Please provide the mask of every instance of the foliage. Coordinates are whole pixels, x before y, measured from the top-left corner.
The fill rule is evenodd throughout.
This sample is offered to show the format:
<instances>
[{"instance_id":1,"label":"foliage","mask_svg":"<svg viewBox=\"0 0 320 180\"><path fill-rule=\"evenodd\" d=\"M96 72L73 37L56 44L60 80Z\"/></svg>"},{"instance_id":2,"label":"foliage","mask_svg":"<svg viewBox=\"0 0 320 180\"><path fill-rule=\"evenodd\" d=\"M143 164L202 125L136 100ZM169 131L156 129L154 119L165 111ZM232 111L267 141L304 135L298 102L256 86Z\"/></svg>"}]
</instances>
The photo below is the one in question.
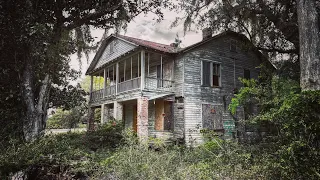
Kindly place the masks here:
<instances>
[{"instance_id":1,"label":"foliage","mask_svg":"<svg viewBox=\"0 0 320 180\"><path fill-rule=\"evenodd\" d=\"M262 179L265 174L262 169L260 170L257 163L254 160L251 154L252 151L248 150L242 146L234 142L228 141L224 141L220 139L213 139L198 147L188 148L177 146L168 146L158 149L150 149L147 145L130 143L129 144L119 148L114 154L101 162L101 165L106 167L108 170L106 174L112 174L120 179L203 179L224 179L228 178L235 179Z\"/></svg>"},{"instance_id":2,"label":"foliage","mask_svg":"<svg viewBox=\"0 0 320 180\"><path fill-rule=\"evenodd\" d=\"M104 82L104 78L102 77L98 77L94 76L93 79L93 90L99 90L99 88L100 86L100 89L103 88ZM81 86L86 92L90 92L91 77L89 76L85 76L85 78L80 82ZM108 83L107 81L106 83Z\"/></svg>"},{"instance_id":3,"label":"foliage","mask_svg":"<svg viewBox=\"0 0 320 180\"><path fill-rule=\"evenodd\" d=\"M273 77L272 82L267 86L259 84L251 80L243 83L248 84L250 86L243 87L233 100L229 108L233 111L239 105L246 106L247 102L259 103L259 114L250 118L246 123L249 124L256 124L267 129L268 135L263 138L263 143L256 145L261 146L260 153L265 155L266 161L269 163L266 167L273 175L281 178L298 179L305 177L312 179L319 178L319 148L320 118L319 114L320 102L320 91L307 91L301 92L299 86L299 82L285 78Z\"/></svg>"},{"instance_id":4,"label":"foliage","mask_svg":"<svg viewBox=\"0 0 320 180\"><path fill-rule=\"evenodd\" d=\"M63 110L59 108L56 111L52 116L48 118L47 123L47 128L50 129L58 129L75 128L81 122L84 117L83 114L84 116L85 109L84 109L80 107L75 107L68 111L69 110Z\"/></svg>"},{"instance_id":5,"label":"foliage","mask_svg":"<svg viewBox=\"0 0 320 180\"><path fill-rule=\"evenodd\" d=\"M245 1L239 0L213 1L202 0L198 1L188 0L182 0L180 4L180 10L185 11L185 16L182 18L177 18L173 26L183 19L186 32L188 30L195 24L197 28L206 27L210 27L215 32L219 32L222 30L232 30L236 32L244 33L254 44L259 49L273 57L285 57L291 56L292 60L298 58L296 56L299 52L299 35L297 19L297 9L295 0L282 1L276 0L264 1L266 0L249 0Z\"/></svg>"},{"instance_id":6,"label":"foliage","mask_svg":"<svg viewBox=\"0 0 320 180\"><path fill-rule=\"evenodd\" d=\"M62 177L75 179L90 176L94 176L102 168L99 164L100 160L104 159L110 155L114 148L118 146L122 142L121 127L121 123L117 124L111 122L98 128L98 130L94 132L80 133L72 133L53 135L49 135L30 143L17 144L17 141L12 141L10 146L0 154L0 177L3 179L13 173L21 171L30 179L34 179L36 177L42 179L58 179Z\"/></svg>"}]
</instances>

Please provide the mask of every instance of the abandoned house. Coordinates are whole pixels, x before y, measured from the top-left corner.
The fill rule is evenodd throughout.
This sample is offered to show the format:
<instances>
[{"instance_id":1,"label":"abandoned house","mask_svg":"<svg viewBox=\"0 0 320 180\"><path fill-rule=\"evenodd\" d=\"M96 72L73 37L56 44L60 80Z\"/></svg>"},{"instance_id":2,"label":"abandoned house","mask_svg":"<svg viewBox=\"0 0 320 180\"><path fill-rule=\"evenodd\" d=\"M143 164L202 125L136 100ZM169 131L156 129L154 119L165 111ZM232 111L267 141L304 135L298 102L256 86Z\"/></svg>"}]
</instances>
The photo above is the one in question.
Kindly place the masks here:
<instances>
[{"instance_id":1,"label":"abandoned house","mask_svg":"<svg viewBox=\"0 0 320 180\"><path fill-rule=\"evenodd\" d=\"M259 71L258 67L263 61L261 55L244 35L229 31L213 36L211 29L204 29L202 41L185 48L177 48L176 44L167 45L121 35L111 35L104 39L86 73L91 76L90 109L101 108L101 124L112 118L123 120L125 127L135 130L139 138L152 137L167 139L181 139L188 143L201 143L203 139L202 130L212 130L231 134L234 129L234 118L228 110L228 106L236 90L243 86L238 78L257 78Z\"/></svg>"}]
</instances>

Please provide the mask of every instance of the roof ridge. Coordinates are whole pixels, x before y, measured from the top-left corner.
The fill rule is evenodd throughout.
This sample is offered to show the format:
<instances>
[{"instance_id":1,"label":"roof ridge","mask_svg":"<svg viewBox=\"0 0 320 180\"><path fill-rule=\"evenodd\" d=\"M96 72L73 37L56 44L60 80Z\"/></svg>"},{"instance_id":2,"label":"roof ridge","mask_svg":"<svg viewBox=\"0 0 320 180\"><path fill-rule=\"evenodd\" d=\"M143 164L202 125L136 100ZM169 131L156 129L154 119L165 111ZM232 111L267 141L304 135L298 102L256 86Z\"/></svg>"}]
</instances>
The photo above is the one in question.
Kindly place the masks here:
<instances>
[{"instance_id":1,"label":"roof ridge","mask_svg":"<svg viewBox=\"0 0 320 180\"><path fill-rule=\"evenodd\" d=\"M166 46L171 46L168 44L159 43L157 42L143 39L130 36L123 35L117 34L119 35L114 35L116 36L120 37L118 36L122 37L120 36L124 37L131 38L138 40L147 41L148 42L155 43Z\"/></svg>"}]
</instances>

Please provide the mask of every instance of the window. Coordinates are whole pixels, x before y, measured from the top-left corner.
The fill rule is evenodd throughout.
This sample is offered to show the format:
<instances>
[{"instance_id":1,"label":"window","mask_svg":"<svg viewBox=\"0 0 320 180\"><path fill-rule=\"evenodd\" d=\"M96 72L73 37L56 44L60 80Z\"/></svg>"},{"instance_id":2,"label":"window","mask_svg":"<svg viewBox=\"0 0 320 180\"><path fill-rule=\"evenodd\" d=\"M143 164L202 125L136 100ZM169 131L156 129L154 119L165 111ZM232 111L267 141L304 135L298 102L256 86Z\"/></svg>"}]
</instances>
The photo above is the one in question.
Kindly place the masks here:
<instances>
[{"instance_id":1,"label":"window","mask_svg":"<svg viewBox=\"0 0 320 180\"><path fill-rule=\"evenodd\" d=\"M207 61L202 61L202 85L205 86L211 86L210 81L210 73L211 75L210 70L211 69L210 66L211 62Z\"/></svg>"},{"instance_id":2,"label":"window","mask_svg":"<svg viewBox=\"0 0 320 180\"><path fill-rule=\"evenodd\" d=\"M251 78L250 75L250 70L246 69L244 69L244 79L250 79Z\"/></svg>"},{"instance_id":3,"label":"window","mask_svg":"<svg viewBox=\"0 0 320 180\"><path fill-rule=\"evenodd\" d=\"M236 52L237 50L237 41L234 40L230 40L230 51L232 52Z\"/></svg>"},{"instance_id":4,"label":"window","mask_svg":"<svg viewBox=\"0 0 320 180\"><path fill-rule=\"evenodd\" d=\"M114 51L114 41L111 41L109 46L110 48L110 53L111 55Z\"/></svg>"},{"instance_id":5,"label":"window","mask_svg":"<svg viewBox=\"0 0 320 180\"><path fill-rule=\"evenodd\" d=\"M221 71L220 64L208 61L202 61L202 86L213 87L217 87L221 86L221 82L220 84L221 79L220 77Z\"/></svg>"},{"instance_id":6,"label":"window","mask_svg":"<svg viewBox=\"0 0 320 180\"><path fill-rule=\"evenodd\" d=\"M212 69L213 73L211 74L213 74L212 79L212 86L220 86L220 65L218 64L212 63Z\"/></svg>"}]
</instances>

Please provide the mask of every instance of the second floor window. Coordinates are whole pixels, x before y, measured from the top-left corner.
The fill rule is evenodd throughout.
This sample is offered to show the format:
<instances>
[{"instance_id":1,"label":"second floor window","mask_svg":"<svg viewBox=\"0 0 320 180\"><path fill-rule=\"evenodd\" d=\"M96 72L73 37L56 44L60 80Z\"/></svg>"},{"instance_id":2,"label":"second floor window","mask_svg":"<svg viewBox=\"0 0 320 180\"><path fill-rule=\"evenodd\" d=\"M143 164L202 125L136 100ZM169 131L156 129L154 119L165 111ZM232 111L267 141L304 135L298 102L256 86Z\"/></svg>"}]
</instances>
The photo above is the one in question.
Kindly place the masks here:
<instances>
[{"instance_id":1,"label":"second floor window","mask_svg":"<svg viewBox=\"0 0 320 180\"><path fill-rule=\"evenodd\" d=\"M250 79L251 78L250 75L250 70L248 69L244 69L244 79Z\"/></svg>"},{"instance_id":2,"label":"second floor window","mask_svg":"<svg viewBox=\"0 0 320 180\"><path fill-rule=\"evenodd\" d=\"M213 87L220 87L221 85L221 75L220 77L221 71L220 64L208 61L202 61L202 86Z\"/></svg>"}]
</instances>

